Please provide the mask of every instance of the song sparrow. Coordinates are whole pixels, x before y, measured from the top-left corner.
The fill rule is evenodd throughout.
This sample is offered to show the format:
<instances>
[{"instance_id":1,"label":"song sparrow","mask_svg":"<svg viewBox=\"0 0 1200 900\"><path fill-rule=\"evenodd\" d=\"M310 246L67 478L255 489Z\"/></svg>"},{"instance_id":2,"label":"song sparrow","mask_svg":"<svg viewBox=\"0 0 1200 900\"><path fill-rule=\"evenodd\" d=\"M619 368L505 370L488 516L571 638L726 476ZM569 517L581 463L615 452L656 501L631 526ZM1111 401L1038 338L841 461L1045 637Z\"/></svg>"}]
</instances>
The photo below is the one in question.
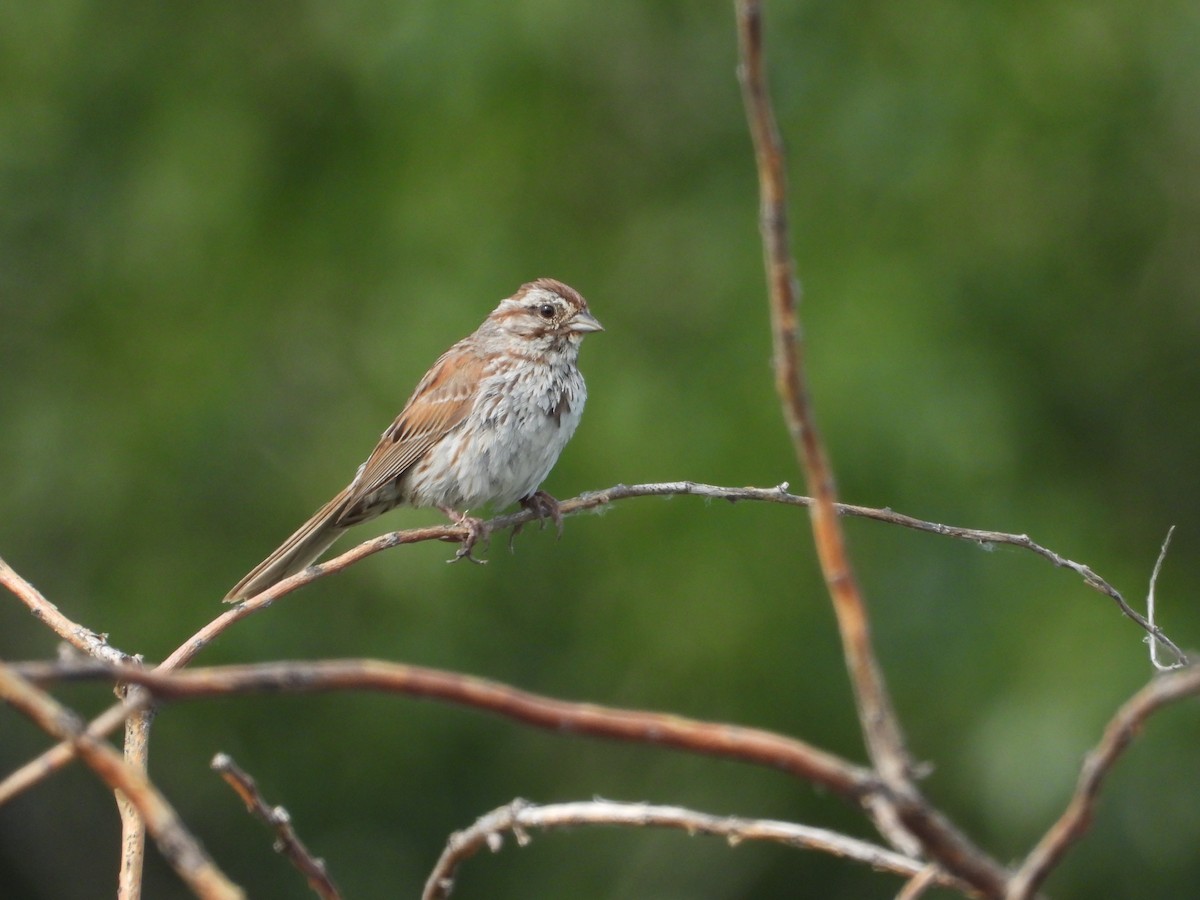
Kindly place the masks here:
<instances>
[{"instance_id":1,"label":"song sparrow","mask_svg":"<svg viewBox=\"0 0 1200 900\"><path fill-rule=\"evenodd\" d=\"M576 364L583 335L603 330L578 292L559 281L543 278L523 285L513 296L502 301L474 333L455 344L436 361L351 482L230 591L226 603L250 597L309 566L349 527L374 518L398 506L436 507L470 531L454 559L469 558L472 546L483 534L483 520L469 516L467 510L488 504L498 509L517 501L562 527L557 501L539 488L577 427L586 398L586 386Z\"/></svg>"}]
</instances>

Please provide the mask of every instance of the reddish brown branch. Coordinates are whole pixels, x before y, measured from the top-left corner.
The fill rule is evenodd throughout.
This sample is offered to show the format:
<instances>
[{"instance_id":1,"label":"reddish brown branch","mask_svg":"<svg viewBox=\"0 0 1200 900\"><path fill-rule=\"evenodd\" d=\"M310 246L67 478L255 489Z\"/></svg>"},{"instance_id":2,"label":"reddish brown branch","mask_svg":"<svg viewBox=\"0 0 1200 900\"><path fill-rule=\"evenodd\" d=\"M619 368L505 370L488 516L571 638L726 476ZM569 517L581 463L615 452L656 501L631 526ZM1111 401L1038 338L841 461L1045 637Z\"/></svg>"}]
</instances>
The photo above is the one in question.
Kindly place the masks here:
<instances>
[{"instance_id":1,"label":"reddish brown branch","mask_svg":"<svg viewBox=\"0 0 1200 900\"><path fill-rule=\"evenodd\" d=\"M783 150L767 86L763 46L761 5L753 0L740 0L737 5L740 54L739 76L756 155L760 190L760 230L762 235L773 331L776 382L785 420L814 501L811 511L819 559L838 619L866 743L877 768L890 786L903 788L909 783L909 763L903 737L870 642L869 620L846 550L844 536L837 517L834 481L807 392L799 316L800 288L791 254L786 195L786 174Z\"/></svg>"},{"instance_id":2,"label":"reddish brown branch","mask_svg":"<svg viewBox=\"0 0 1200 900\"><path fill-rule=\"evenodd\" d=\"M1123 705L1107 726L1099 743L1085 758L1074 795L1060 819L1052 826L1011 879L1006 896L1010 900L1022 900L1032 897L1049 874L1076 842L1080 840L1090 825L1099 793L1107 776L1151 715L1163 707L1186 697L1200 695L1200 668L1190 668L1158 676Z\"/></svg>"},{"instance_id":3,"label":"reddish brown branch","mask_svg":"<svg viewBox=\"0 0 1200 900\"><path fill-rule=\"evenodd\" d=\"M273 806L267 803L253 778L238 766L228 754L220 753L212 759L211 768L219 774L241 799L250 813L273 830L276 835L275 850L286 857L305 878L312 890L323 900L340 900L341 895L328 873L324 860L314 857L300 839L291 822L290 816L282 806Z\"/></svg>"},{"instance_id":4,"label":"reddish brown branch","mask_svg":"<svg viewBox=\"0 0 1200 900\"><path fill-rule=\"evenodd\" d=\"M29 718L51 736L71 743L79 757L111 788L118 792L136 809L166 860L197 896L214 900L232 900L243 896L241 890L227 879L182 822L176 812L140 769L130 765L108 744L91 736L75 714L18 675L10 666L0 664L0 697Z\"/></svg>"},{"instance_id":5,"label":"reddish brown branch","mask_svg":"<svg viewBox=\"0 0 1200 900\"><path fill-rule=\"evenodd\" d=\"M873 844L822 829L785 822L710 815L678 807L600 800L537 806L518 800L482 816L470 827L452 835L425 886L422 900L444 900L450 896L458 867L485 847L497 853L502 846L504 833L512 833L520 846L529 843L528 830L572 829L589 824L682 829L690 835L699 834L724 837L732 846L747 840L769 841L858 861L878 870L911 878L924 877L926 882L974 895L970 887L933 867Z\"/></svg>"},{"instance_id":6,"label":"reddish brown branch","mask_svg":"<svg viewBox=\"0 0 1200 900\"><path fill-rule=\"evenodd\" d=\"M859 803L879 789L874 773L799 740L763 730L697 720L674 715L612 708L547 698L489 680L439 670L374 660L287 662L205 668L173 672L90 663L71 664L23 663L18 671L37 682L99 678L138 684L165 701L261 692L305 693L356 690L380 691L443 701L482 710L550 731L648 744L760 765L797 776Z\"/></svg>"},{"instance_id":7,"label":"reddish brown branch","mask_svg":"<svg viewBox=\"0 0 1200 900\"><path fill-rule=\"evenodd\" d=\"M784 153L769 94L765 69L761 4L755 0L738 0L739 77L755 152L760 190L760 221L773 333L776 382L785 421L814 500L811 512L817 553L836 614L865 743L873 763L890 794L883 802L894 805L895 819L917 839L930 857L991 896L1003 891L1006 872L931 807L914 785L903 735L872 647L868 613L852 569L837 511L834 480L807 392L798 309L801 295L790 247ZM878 814L877 822L893 820L891 814Z\"/></svg>"}]
</instances>

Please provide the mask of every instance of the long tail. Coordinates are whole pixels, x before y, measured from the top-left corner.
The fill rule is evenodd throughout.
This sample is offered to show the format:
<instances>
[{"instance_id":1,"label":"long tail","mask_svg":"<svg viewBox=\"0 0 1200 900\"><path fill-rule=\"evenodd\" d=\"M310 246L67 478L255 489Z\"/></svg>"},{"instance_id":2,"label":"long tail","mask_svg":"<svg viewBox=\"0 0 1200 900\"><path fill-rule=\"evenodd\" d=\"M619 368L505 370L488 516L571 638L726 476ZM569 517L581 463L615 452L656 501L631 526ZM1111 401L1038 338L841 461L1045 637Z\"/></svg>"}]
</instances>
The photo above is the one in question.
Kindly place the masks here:
<instances>
[{"instance_id":1,"label":"long tail","mask_svg":"<svg viewBox=\"0 0 1200 900\"><path fill-rule=\"evenodd\" d=\"M245 576L224 598L224 602L231 603L254 596L282 580L307 568L336 541L347 528L336 523L343 510L349 492L348 488L343 490L318 511L279 547Z\"/></svg>"}]
</instances>

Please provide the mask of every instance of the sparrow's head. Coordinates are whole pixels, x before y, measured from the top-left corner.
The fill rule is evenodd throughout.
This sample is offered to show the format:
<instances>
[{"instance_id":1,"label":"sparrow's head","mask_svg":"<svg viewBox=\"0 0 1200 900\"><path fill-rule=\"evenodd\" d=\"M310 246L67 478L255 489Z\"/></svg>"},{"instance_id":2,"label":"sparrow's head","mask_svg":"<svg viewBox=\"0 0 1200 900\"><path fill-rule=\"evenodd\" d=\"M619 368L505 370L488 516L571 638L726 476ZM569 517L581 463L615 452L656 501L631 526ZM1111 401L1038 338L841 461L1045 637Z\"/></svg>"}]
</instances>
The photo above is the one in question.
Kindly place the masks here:
<instances>
[{"instance_id":1,"label":"sparrow's head","mask_svg":"<svg viewBox=\"0 0 1200 900\"><path fill-rule=\"evenodd\" d=\"M549 339L553 343L564 340L577 345L585 334L605 330L590 312L586 300L573 288L555 279L541 278L521 286L513 296L501 302L489 318L505 332L538 341Z\"/></svg>"}]
</instances>

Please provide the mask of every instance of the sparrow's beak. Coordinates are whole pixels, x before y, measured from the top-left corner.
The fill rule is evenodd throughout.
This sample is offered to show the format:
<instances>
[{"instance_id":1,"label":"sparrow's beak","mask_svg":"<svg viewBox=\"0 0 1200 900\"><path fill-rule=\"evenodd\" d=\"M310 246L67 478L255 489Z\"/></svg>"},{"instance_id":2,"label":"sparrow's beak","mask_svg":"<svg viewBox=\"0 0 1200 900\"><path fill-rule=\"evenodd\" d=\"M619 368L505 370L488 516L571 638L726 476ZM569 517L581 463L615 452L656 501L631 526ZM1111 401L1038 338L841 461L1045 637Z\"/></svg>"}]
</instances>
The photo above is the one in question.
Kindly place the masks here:
<instances>
[{"instance_id":1,"label":"sparrow's beak","mask_svg":"<svg viewBox=\"0 0 1200 900\"><path fill-rule=\"evenodd\" d=\"M581 310L572 317L568 326L570 331L581 333L598 332L605 330L599 322L591 313L585 310Z\"/></svg>"}]
</instances>

